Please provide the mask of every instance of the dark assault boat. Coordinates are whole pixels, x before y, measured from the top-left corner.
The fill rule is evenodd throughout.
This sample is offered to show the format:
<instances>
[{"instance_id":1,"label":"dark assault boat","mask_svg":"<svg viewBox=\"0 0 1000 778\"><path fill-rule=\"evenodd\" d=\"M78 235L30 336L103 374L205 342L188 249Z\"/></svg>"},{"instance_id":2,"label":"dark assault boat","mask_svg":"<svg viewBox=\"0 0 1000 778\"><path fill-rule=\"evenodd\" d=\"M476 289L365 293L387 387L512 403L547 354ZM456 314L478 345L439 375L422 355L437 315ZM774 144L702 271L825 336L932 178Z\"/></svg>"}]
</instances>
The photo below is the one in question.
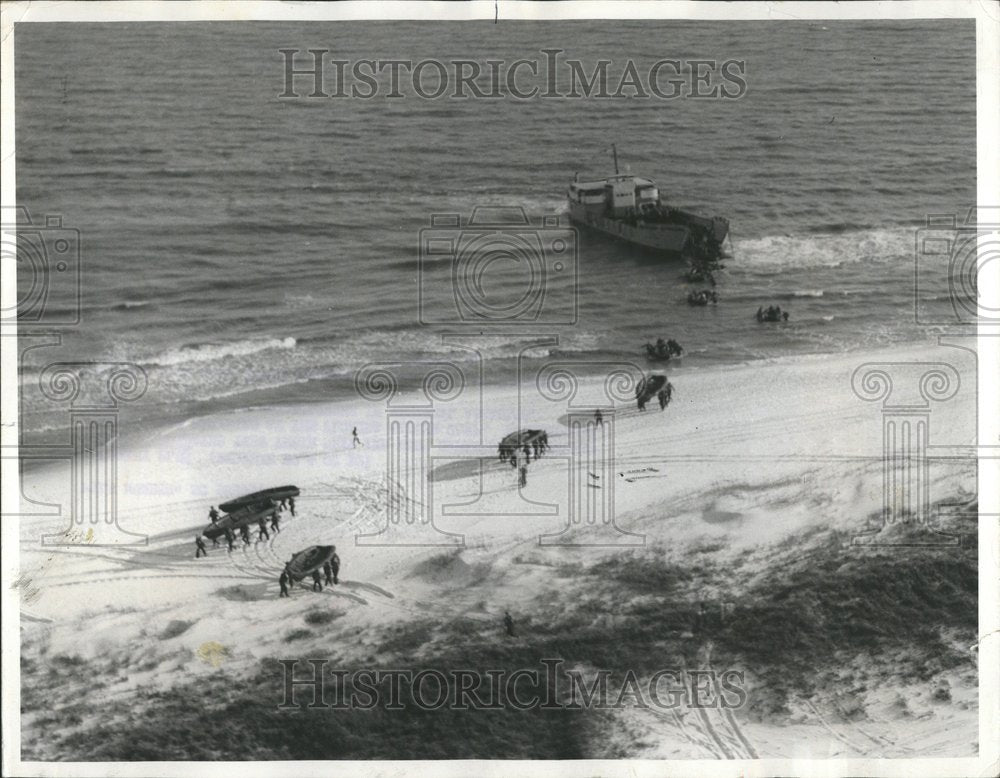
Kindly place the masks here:
<instances>
[{"instance_id":1,"label":"dark assault boat","mask_svg":"<svg viewBox=\"0 0 1000 778\"><path fill-rule=\"evenodd\" d=\"M205 528L202 533L206 537L213 539L224 537L227 529L235 531L245 526L251 526L268 517L275 509L274 505L269 499L268 501L242 505Z\"/></svg>"},{"instance_id":2,"label":"dark assault boat","mask_svg":"<svg viewBox=\"0 0 1000 778\"><path fill-rule=\"evenodd\" d=\"M335 553L335 546L329 546L321 545L319 546L311 546L295 554L286 565L286 570L293 583L302 580L314 572L319 571L325 563L331 561Z\"/></svg>"},{"instance_id":3,"label":"dark assault boat","mask_svg":"<svg viewBox=\"0 0 1000 778\"><path fill-rule=\"evenodd\" d=\"M265 503L269 500L274 500L277 504L290 497L297 497L301 494L299 488L293 485L287 485L263 490L228 501L219 505L221 511L230 513L239 509L244 506L259 503Z\"/></svg>"}]
</instances>

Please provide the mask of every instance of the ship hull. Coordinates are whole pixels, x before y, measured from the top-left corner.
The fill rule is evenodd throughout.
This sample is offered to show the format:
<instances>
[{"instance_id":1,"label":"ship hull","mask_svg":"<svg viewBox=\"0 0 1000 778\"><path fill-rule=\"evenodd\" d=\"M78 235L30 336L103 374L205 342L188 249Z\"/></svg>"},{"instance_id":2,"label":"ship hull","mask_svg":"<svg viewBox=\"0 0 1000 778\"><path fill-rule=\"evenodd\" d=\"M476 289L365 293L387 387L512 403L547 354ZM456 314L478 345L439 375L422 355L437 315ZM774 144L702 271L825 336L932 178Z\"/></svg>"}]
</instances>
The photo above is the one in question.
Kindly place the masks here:
<instances>
[{"instance_id":1,"label":"ship hull","mask_svg":"<svg viewBox=\"0 0 1000 778\"><path fill-rule=\"evenodd\" d=\"M679 218L677 222L632 224L623 220L610 218L597 209L569 200L569 213L571 222L624 242L647 249L667 257L685 257L699 235L710 234L720 247L728 233L728 221L720 218L708 218L685 212L675 211Z\"/></svg>"},{"instance_id":2,"label":"ship hull","mask_svg":"<svg viewBox=\"0 0 1000 778\"><path fill-rule=\"evenodd\" d=\"M692 230L681 224L670 224L650 226L633 226L623 222L590 212L583 206L572 201L569 205L571 222L619 240L670 256L681 256L690 237Z\"/></svg>"}]
</instances>

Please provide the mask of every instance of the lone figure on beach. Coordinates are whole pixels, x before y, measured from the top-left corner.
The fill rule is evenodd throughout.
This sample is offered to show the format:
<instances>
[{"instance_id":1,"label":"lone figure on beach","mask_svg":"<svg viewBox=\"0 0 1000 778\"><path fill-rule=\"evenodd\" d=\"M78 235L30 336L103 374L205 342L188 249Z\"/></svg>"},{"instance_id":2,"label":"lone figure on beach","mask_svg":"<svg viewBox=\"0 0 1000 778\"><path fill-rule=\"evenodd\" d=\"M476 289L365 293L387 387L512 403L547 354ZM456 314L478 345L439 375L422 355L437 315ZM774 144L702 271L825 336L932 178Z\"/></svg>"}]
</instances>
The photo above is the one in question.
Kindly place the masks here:
<instances>
[{"instance_id":1,"label":"lone figure on beach","mask_svg":"<svg viewBox=\"0 0 1000 778\"><path fill-rule=\"evenodd\" d=\"M205 544L201 536L196 536L196 559L203 555L207 557L207 552Z\"/></svg>"},{"instance_id":2,"label":"lone figure on beach","mask_svg":"<svg viewBox=\"0 0 1000 778\"><path fill-rule=\"evenodd\" d=\"M668 381L663 389L658 392L657 396L661 410L664 410L667 405L671 402L673 388L672 384Z\"/></svg>"},{"instance_id":3,"label":"lone figure on beach","mask_svg":"<svg viewBox=\"0 0 1000 778\"><path fill-rule=\"evenodd\" d=\"M336 553L335 548L329 564L331 569L333 584L337 585L339 582L340 558Z\"/></svg>"},{"instance_id":4,"label":"lone figure on beach","mask_svg":"<svg viewBox=\"0 0 1000 778\"><path fill-rule=\"evenodd\" d=\"M364 445L358 436L357 427L355 426L352 430L352 447L356 448L359 445L363 447Z\"/></svg>"},{"instance_id":5,"label":"lone figure on beach","mask_svg":"<svg viewBox=\"0 0 1000 778\"><path fill-rule=\"evenodd\" d=\"M280 591L279 598L284 597L288 597L290 596L288 588L289 578L287 569L284 569L279 577L279 581Z\"/></svg>"},{"instance_id":6,"label":"lone figure on beach","mask_svg":"<svg viewBox=\"0 0 1000 778\"><path fill-rule=\"evenodd\" d=\"M514 622L512 617L509 612L505 610L504 617L504 622L506 633L509 637L517 637L514 629Z\"/></svg>"},{"instance_id":7,"label":"lone figure on beach","mask_svg":"<svg viewBox=\"0 0 1000 778\"><path fill-rule=\"evenodd\" d=\"M318 571L314 570L312 573L313 585L313 591L320 592L323 588L321 579L320 575Z\"/></svg>"}]
</instances>

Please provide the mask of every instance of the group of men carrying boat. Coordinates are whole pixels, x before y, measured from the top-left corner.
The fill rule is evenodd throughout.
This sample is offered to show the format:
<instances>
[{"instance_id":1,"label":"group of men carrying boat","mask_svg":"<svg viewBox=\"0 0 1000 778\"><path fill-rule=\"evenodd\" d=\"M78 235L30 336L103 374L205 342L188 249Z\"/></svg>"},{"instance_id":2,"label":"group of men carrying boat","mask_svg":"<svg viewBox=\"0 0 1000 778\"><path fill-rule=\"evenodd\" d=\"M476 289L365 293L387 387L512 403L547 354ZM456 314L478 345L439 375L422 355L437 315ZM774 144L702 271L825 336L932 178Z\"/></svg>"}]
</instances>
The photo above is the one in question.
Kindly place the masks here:
<instances>
[{"instance_id":1,"label":"group of men carrying boat","mask_svg":"<svg viewBox=\"0 0 1000 778\"><path fill-rule=\"evenodd\" d=\"M270 539L270 531L280 533L280 514L287 509L295 517L295 499L301 491L293 485L263 490L219 505L226 515L212 505L208 516L210 523L196 539L195 559L208 555L204 537L211 538L214 547L218 547L220 538L225 537L230 553L234 550L237 530L245 546L251 545L250 526L256 523L258 530L258 541ZM322 591L324 585L339 585L340 559L334 546L311 546L296 553L286 562L278 580L280 590L279 597L290 597L289 585L311 577L313 591Z\"/></svg>"},{"instance_id":2,"label":"group of men carrying boat","mask_svg":"<svg viewBox=\"0 0 1000 778\"><path fill-rule=\"evenodd\" d=\"M279 577L279 583L280 589L279 598L290 597L289 585L310 576L312 580L312 590L316 592L322 591L324 585L339 585L340 559L336 552L336 546L314 546L295 554L285 565Z\"/></svg>"},{"instance_id":3,"label":"group of men carrying boat","mask_svg":"<svg viewBox=\"0 0 1000 778\"><path fill-rule=\"evenodd\" d=\"M644 347L648 359L656 361L668 361L673 358L681 356L685 349L674 339L665 340L661 337L653 344L647 342Z\"/></svg>"},{"instance_id":4,"label":"group of men carrying boat","mask_svg":"<svg viewBox=\"0 0 1000 778\"><path fill-rule=\"evenodd\" d=\"M787 322L790 314L786 311L782 311L781 307L776 305L770 305L765 309L763 306L759 307L756 313L756 318L758 322L775 322L782 321Z\"/></svg>"},{"instance_id":5,"label":"group of men carrying boat","mask_svg":"<svg viewBox=\"0 0 1000 778\"><path fill-rule=\"evenodd\" d=\"M269 497L266 503L257 503L255 512L248 510L245 504L236 503L236 510L224 517L213 504L208 515L211 524L202 535L196 536L196 559L202 556L207 556L207 549L203 537L210 537L214 549L220 546L220 537L225 538L229 552L235 551L236 529L245 547L252 544L250 525L255 518L257 529L257 541L270 540L270 532L280 533L280 513L286 510L290 511L291 516L295 516L295 498L291 494L278 500ZM237 512L242 509L248 513L241 519ZM229 521L226 525L222 526L222 521Z\"/></svg>"},{"instance_id":6,"label":"group of men carrying boat","mask_svg":"<svg viewBox=\"0 0 1000 778\"><path fill-rule=\"evenodd\" d=\"M529 430L519 430L509 434L502 439L498 447L498 453L500 462L510 461L511 467L518 471L520 488L525 486L527 481L527 466L532 460L532 453L536 460L549 449L548 434L543 430ZM519 461L519 453L524 455Z\"/></svg>"}]
</instances>

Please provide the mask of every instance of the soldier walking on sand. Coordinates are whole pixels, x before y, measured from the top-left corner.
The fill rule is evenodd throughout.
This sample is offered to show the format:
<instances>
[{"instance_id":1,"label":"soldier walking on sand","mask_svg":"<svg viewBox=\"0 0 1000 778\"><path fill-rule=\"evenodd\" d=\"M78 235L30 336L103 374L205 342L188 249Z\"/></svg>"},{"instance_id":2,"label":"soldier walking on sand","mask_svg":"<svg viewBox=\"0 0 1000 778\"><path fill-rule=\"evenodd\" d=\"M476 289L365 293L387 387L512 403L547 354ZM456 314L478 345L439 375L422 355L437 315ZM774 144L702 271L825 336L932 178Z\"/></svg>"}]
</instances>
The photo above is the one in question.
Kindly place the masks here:
<instances>
[{"instance_id":1,"label":"soldier walking on sand","mask_svg":"<svg viewBox=\"0 0 1000 778\"><path fill-rule=\"evenodd\" d=\"M333 554L330 562L333 584L339 584L340 559L336 552L335 546L333 548Z\"/></svg>"},{"instance_id":2,"label":"soldier walking on sand","mask_svg":"<svg viewBox=\"0 0 1000 778\"><path fill-rule=\"evenodd\" d=\"M207 557L207 552L205 544L201 536L196 536L196 553L195 557L196 559L203 555Z\"/></svg>"},{"instance_id":3,"label":"soldier walking on sand","mask_svg":"<svg viewBox=\"0 0 1000 778\"><path fill-rule=\"evenodd\" d=\"M283 570L279 577L280 593L278 598L290 596L288 588L289 578L287 569L283 569Z\"/></svg>"}]
</instances>

